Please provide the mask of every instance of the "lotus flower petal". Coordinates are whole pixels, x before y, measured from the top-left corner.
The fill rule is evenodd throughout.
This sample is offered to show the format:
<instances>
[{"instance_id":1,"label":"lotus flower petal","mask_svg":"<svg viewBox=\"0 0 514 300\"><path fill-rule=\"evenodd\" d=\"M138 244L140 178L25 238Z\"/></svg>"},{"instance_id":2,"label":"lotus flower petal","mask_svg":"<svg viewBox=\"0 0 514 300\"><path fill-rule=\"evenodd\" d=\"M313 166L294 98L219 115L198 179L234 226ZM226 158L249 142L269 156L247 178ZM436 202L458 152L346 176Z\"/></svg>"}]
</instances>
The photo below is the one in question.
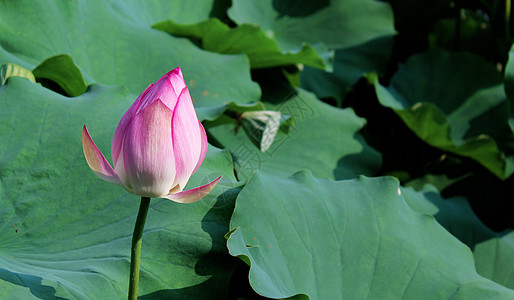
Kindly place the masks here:
<instances>
[{"instance_id":1,"label":"lotus flower petal","mask_svg":"<svg viewBox=\"0 0 514 300\"><path fill-rule=\"evenodd\" d=\"M192 173L193 174L196 172L201 165L202 164L207 152L208 145L208 141L206 133L204 128L202 124L198 121L201 132L201 151L200 156L195 168Z\"/></svg>"},{"instance_id":2,"label":"lotus flower petal","mask_svg":"<svg viewBox=\"0 0 514 300\"><path fill-rule=\"evenodd\" d=\"M111 166L107 161L94 142L89 134L87 129L85 125L83 126L82 137L83 151L87 162L89 166L97 176L106 181L112 183L125 187L116 173Z\"/></svg>"},{"instance_id":3,"label":"lotus flower petal","mask_svg":"<svg viewBox=\"0 0 514 300\"><path fill-rule=\"evenodd\" d=\"M183 203L191 203L199 200L206 196L216 185L220 181L221 176L209 183L199 187L188 190L159 197L160 198L165 198L176 202Z\"/></svg>"},{"instance_id":4,"label":"lotus flower petal","mask_svg":"<svg viewBox=\"0 0 514 300\"><path fill-rule=\"evenodd\" d=\"M115 165L117 164L121 149L123 137L124 137L126 129L128 125L134 116L140 105L141 100L148 92L153 86L151 83L140 96L136 100L127 111L122 118L118 124L114 134L113 141L111 147L111 152L114 164Z\"/></svg>"},{"instance_id":5,"label":"lotus flower petal","mask_svg":"<svg viewBox=\"0 0 514 300\"><path fill-rule=\"evenodd\" d=\"M173 142L173 149L177 174L174 182L179 185L181 191L185 186L189 178L195 169L202 153L203 149L203 140L202 133L204 133L200 127L203 127L199 122L187 87L185 87L181 93L173 114L172 128Z\"/></svg>"},{"instance_id":6,"label":"lotus flower petal","mask_svg":"<svg viewBox=\"0 0 514 300\"><path fill-rule=\"evenodd\" d=\"M163 102L158 99L138 113L127 127L123 141L123 166L125 169L127 179L135 194L148 197L156 197L168 193L173 186L170 185L175 181L176 172L172 141L171 124L173 113Z\"/></svg>"}]
</instances>

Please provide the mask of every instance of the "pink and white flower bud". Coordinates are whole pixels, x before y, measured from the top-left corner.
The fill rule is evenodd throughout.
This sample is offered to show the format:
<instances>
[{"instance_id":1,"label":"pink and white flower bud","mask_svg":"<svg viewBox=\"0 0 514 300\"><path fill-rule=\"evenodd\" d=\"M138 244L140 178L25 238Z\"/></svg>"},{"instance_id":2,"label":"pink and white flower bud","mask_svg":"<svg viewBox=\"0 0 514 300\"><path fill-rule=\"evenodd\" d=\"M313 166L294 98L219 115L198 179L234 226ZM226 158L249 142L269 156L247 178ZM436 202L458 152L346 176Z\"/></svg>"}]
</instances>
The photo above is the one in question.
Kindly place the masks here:
<instances>
[{"instance_id":1,"label":"pink and white flower bud","mask_svg":"<svg viewBox=\"0 0 514 300\"><path fill-rule=\"evenodd\" d=\"M117 184L134 194L146 197L164 198L183 203L189 203L199 200L209 193L218 182L220 177L208 184L186 191L182 191L192 174L199 168L205 157L207 149L207 139L205 131L197 116L187 87L184 81L180 68L176 68L165 75L158 81L147 88L136 100L121 119L115 131L111 148L114 165L114 170L94 143L84 125L82 138L84 153L89 166L97 176L106 181Z\"/></svg>"}]
</instances>

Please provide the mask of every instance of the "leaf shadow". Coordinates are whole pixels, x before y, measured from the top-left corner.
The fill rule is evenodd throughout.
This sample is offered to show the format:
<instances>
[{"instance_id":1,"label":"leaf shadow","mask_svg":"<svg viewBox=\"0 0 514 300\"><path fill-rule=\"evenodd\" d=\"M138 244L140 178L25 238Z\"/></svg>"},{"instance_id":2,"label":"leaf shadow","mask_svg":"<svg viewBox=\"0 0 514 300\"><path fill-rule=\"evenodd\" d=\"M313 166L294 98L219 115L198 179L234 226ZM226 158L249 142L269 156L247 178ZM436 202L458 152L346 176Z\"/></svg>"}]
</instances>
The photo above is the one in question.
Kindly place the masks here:
<instances>
[{"instance_id":1,"label":"leaf shadow","mask_svg":"<svg viewBox=\"0 0 514 300\"><path fill-rule=\"evenodd\" d=\"M204 216L201 221L203 231L209 234L212 242L211 249L202 257L198 261L195 266L195 273L202 276L211 276L205 281L196 285L178 289L163 289L138 297L138 299L205 299L206 295L210 295L208 299L226 299L228 292L230 279L236 267L237 258L231 256L226 247L226 240L224 236L229 230L229 224L231 216L235 206L235 200L242 187L235 184L233 185L220 182L217 188L222 188L222 193L218 196L210 200L201 200L206 205L211 207Z\"/></svg>"},{"instance_id":2,"label":"leaf shadow","mask_svg":"<svg viewBox=\"0 0 514 300\"><path fill-rule=\"evenodd\" d=\"M42 284L42 278L37 276L13 272L6 269L0 268L0 281L5 281L23 287L29 288L30 292L37 298L46 300L49 299L66 299L61 297L57 297L55 288L48 286Z\"/></svg>"},{"instance_id":3,"label":"leaf shadow","mask_svg":"<svg viewBox=\"0 0 514 300\"><path fill-rule=\"evenodd\" d=\"M367 176L374 176L378 175L380 165L381 159L381 154L373 148L368 145L360 133L360 131L353 134L353 139L360 143L362 148L361 152L357 153L349 154L343 156L338 160L337 165L333 171L333 173L335 180L342 180L355 178L356 174L361 174Z\"/></svg>"},{"instance_id":4,"label":"leaf shadow","mask_svg":"<svg viewBox=\"0 0 514 300\"><path fill-rule=\"evenodd\" d=\"M444 227L449 232L472 250L474 250L477 245L485 241L496 238L500 238L505 235L508 231L500 232L495 232L484 224L476 215L466 199L462 198L458 198L443 199L437 192L427 192L424 195L428 201L432 202L439 210L434 216L440 225Z\"/></svg>"},{"instance_id":5,"label":"leaf shadow","mask_svg":"<svg viewBox=\"0 0 514 300\"><path fill-rule=\"evenodd\" d=\"M210 289L216 280L211 278L199 284L192 286L184 288L176 289L165 289L157 291L138 297L138 299L143 300L147 300L178 299L185 299L183 300L192 299L205 299L206 291ZM211 299L225 299L221 294L219 298L218 295L212 295Z\"/></svg>"},{"instance_id":6,"label":"leaf shadow","mask_svg":"<svg viewBox=\"0 0 514 300\"><path fill-rule=\"evenodd\" d=\"M330 0L308 1L304 0L300 1L296 0L273 0L272 3L273 7L278 13L277 19L285 17L297 18L306 17L316 13L320 10L330 7Z\"/></svg>"},{"instance_id":7,"label":"leaf shadow","mask_svg":"<svg viewBox=\"0 0 514 300\"><path fill-rule=\"evenodd\" d=\"M213 275L211 266L214 264L219 264L219 260L227 260L227 270L231 275L235 267L234 264L226 246L226 240L225 235L229 230L229 224L234 209L237 196L243 187L230 183L225 185L221 184L221 187L223 191L214 201L211 208L204 216L201 222L203 231L209 234L212 241L212 245L210 251L198 261L195 267L195 272L199 275L205 276L208 275Z\"/></svg>"}]
</instances>

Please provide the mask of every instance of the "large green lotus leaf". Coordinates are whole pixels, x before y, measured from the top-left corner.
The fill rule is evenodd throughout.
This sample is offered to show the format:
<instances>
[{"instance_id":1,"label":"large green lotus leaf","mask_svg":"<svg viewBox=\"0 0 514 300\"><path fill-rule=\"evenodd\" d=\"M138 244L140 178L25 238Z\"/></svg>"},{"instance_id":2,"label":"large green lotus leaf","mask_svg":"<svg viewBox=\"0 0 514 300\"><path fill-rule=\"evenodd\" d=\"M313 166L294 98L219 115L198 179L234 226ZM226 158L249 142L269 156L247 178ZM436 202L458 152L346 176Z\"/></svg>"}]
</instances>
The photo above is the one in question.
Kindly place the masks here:
<instances>
[{"instance_id":1,"label":"large green lotus leaf","mask_svg":"<svg viewBox=\"0 0 514 300\"><path fill-rule=\"evenodd\" d=\"M110 5L112 10L126 18L141 24L148 26L161 21L171 19L181 23L192 23L201 21L207 19L215 8L217 0L195 0L191 1L173 0L142 1L140 0L126 0L122 1L111 1Z\"/></svg>"},{"instance_id":2,"label":"large green lotus leaf","mask_svg":"<svg viewBox=\"0 0 514 300\"><path fill-rule=\"evenodd\" d=\"M259 293L270 298L285 298L300 294L315 299L507 299L514 297L514 291L476 274L471 251L437 223L432 216L418 213L410 207L403 197L397 180L389 177L371 179L363 177L357 179L337 182L324 179L317 179L307 172L299 172L286 179L258 172L247 184L239 194L230 224L233 231L228 241L228 247L231 254L242 258L251 265L249 277L251 285Z\"/></svg>"},{"instance_id":3,"label":"large green lotus leaf","mask_svg":"<svg viewBox=\"0 0 514 300\"><path fill-rule=\"evenodd\" d=\"M514 159L511 154L514 150L514 137L508 122L509 112L509 104L505 94L500 73L491 65L477 56L464 53L453 53L440 50L432 50L428 52L412 56L395 74L387 88L379 84L376 74L367 74L368 80L374 85L378 99L381 104L394 110L414 133L429 145L476 160L499 178L504 179L514 172Z\"/></svg>"},{"instance_id":4,"label":"large green lotus leaf","mask_svg":"<svg viewBox=\"0 0 514 300\"><path fill-rule=\"evenodd\" d=\"M372 148L367 144L359 133L366 121L357 117L352 109L339 109L321 102L311 93L299 89L287 98L274 100L284 100L277 104L265 103L266 109L279 111L294 118L295 123L290 129L288 134L279 133L268 150L263 153L252 143L243 130L234 131L234 126L230 124L210 128L209 131L220 144L229 149L234 156L237 170L240 179L249 179L256 170L261 169L274 174L290 175L301 169L310 169L315 176L334 179L352 178L360 174L372 175L376 173L380 167L382 157Z\"/></svg>"},{"instance_id":5,"label":"large green lotus leaf","mask_svg":"<svg viewBox=\"0 0 514 300\"><path fill-rule=\"evenodd\" d=\"M150 1L133 1L126 5L124 0L104 1L99 0L87 1L6 1L0 2L0 63L9 62L31 69L48 57L60 54L68 54L84 74L84 78L103 84L125 86L131 93L138 94L142 93L149 83L154 82L171 69L180 65L197 107L222 105L232 101L243 103L258 101L260 94L259 86L250 79L248 59L242 55L224 55L203 51L186 39L173 37L165 33L151 28L149 24L160 21L162 16L169 14L166 19L180 14L180 9L185 5L179 5L180 1L162 1L158 3ZM195 22L205 14L192 14L191 21ZM144 17L145 14L154 14L159 8L163 11L155 17ZM188 13L178 19L185 22ZM196 9L205 8L203 3Z\"/></svg>"},{"instance_id":6,"label":"large green lotus leaf","mask_svg":"<svg viewBox=\"0 0 514 300\"><path fill-rule=\"evenodd\" d=\"M393 36L386 36L364 43L360 45L336 51L333 66L333 72L327 72L309 67L306 67L301 73L301 86L306 89L313 92L320 98L335 98L340 105L346 94L350 89L352 85L366 73L371 72L376 72L381 73L385 71L385 67L390 57L393 46Z\"/></svg>"},{"instance_id":7,"label":"large green lotus leaf","mask_svg":"<svg viewBox=\"0 0 514 300\"><path fill-rule=\"evenodd\" d=\"M307 44L302 45L301 49L295 53L287 52L283 52L275 41L270 37L256 24L243 24L234 28L230 28L227 24L223 23L217 18L212 18L196 24L180 24L171 20L160 22L154 25L154 28L159 29L177 36L183 36L200 40L203 49L210 51L219 53L234 54L244 53L248 56L252 68L262 68L295 64L299 63L318 68L324 69L329 65L316 52L314 48Z\"/></svg>"},{"instance_id":8,"label":"large green lotus leaf","mask_svg":"<svg viewBox=\"0 0 514 300\"><path fill-rule=\"evenodd\" d=\"M428 184L423 187L422 190L416 192L411 188L402 188L402 192L408 204L417 212L432 215L436 218L439 223L462 242L472 249L477 272L481 275L514 290L514 270L511 265L514 260L514 232L509 230L501 233L496 233L483 224L473 212L466 199L458 197L445 200L439 193L435 187Z\"/></svg>"},{"instance_id":9,"label":"large green lotus leaf","mask_svg":"<svg viewBox=\"0 0 514 300\"><path fill-rule=\"evenodd\" d=\"M289 51L301 48L304 42L314 45L320 42L332 49L344 48L354 46L383 35L390 35L394 33L393 16L390 5L384 2L372 0L337 0L333 1L285 0L236 0L228 12L230 18L240 25L244 23L258 24L268 36L276 40L280 48L284 51Z\"/></svg>"},{"instance_id":10,"label":"large green lotus leaf","mask_svg":"<svg viewBox=\"0 0 514 300\"><path fill-rule=\"evenodd\" d=\"M139 197L128 193L118 186L104 182L95 176L84 159L81 142L82 125L86 124L97 145L110 162L110 144L117 122L136 96L121 87L111 87L95 84L89 86L87 91L79 97L68 98L22 78L12 76L0 90L0 174L0 281L0 299L58 298L75 299L124 299L127 292L131 236L139 204ZM232 159L228 151L209 147L207 157L202 166L192 177L186 188L194 187L223 175L222 180L210 195L195 203L186 205L153 198L143 238L140 287L140 294L150 298L206 299L218 294L221 299L226 293L233 265L232 259L226 252L224 235L228 230L228 223L240 185L234 180Z\"/></svg>"}]
</instances>

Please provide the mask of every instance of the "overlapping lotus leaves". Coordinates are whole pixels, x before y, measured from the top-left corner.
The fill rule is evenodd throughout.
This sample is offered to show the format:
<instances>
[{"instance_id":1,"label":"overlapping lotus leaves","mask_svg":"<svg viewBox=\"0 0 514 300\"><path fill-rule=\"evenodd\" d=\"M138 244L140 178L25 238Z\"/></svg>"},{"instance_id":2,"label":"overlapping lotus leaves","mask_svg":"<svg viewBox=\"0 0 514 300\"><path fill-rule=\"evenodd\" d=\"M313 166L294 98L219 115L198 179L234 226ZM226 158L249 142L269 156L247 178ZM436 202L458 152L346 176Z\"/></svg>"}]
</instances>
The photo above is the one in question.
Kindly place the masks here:
<instances>
[{"instance_id":1,"label":"overlapping lotus leaves","mask_svg":"<svg viewBox=\"0 0 514 300\"><path fill-rule=\"evenodd\" d=\"M201 40L202 48L206 50L219 53L234 54L244 53L248 56L252 68L261 68L287 65L291 65L299 63L322 69L331 69L331 64L328 60L328 57L324 59L317 54L314 48L307 44L303 44L299 51L287 51L283 52L272 37L267 36L265 32L256 24L242 24L236 28L232 28L215 18L214 18L195 24L179 24L171 20L158 23L152 27L159 29L177 36L183 36Z\"/></svg>"},{"instance_id":2,"label":"overlapping lotus leaves","mask_svg":"<svg viewBox=\"0 0 514 300\"><path fill-rule=\"evenodd\" d=\"M266 99L272 103L276 100L277 104L265 103L267 109L277 110L294 118L295 123L290 129L288 134L278 133L273 143L267 151L263 153L248 139L243 131L233 132L233 125L224 125L209 129L215 139L229 149L234 156L238 175L240 179L248 179L256 170L261 169L273 174L290 175L300 169L310 169L316 177L343 179L341 178L352 178L361 174L371 175L377 172L381 162L381 157L374 149L367 145L359 132L365 124L365 120L357 117L351 109L339 109L321 102L311 93L299 89L287 99Z\"/></svg>"},{"instance_id":3,"label":"overlapping lotus leaves","mask_svg":"<svg viewBox=\"0 0 514 300\"><path fill-rule=\"evenodd\" d=\"M367 79L374 85L379 103L394 110L415 134L429 145L460 155L474 159L501 179L509 177L514 171L514 136L508 122L510 112L508 99L505 94L500 73L492 66L480 58L471 54L446 52L441 50L432 50L426 53L416 55L409 59L393 77L388 87L381 86L375 74L368 74Z\"/></svg>"},{"instance_id":4,"label":"overlapping lotus leaves","mask_svg":"<svg viewBox=\"0 0 514 300\"><path fill-rule=\"evenodd\" d=\"M507 64L505 68L505 91L509 98L511 106L511 108L509 120L509 124L513 132L514 130L514 45L510 48L509 54L509 58Z\"/></svg>"},{"instance_id":5,"label":"overlapping lotus leaves","mask_svg":"<svg viewBox=\"0 0 514 300\"><path fill-rule=\"evenodd\" d=\"M393 15L389 3L371 0L304 1L276 0L249 1L241 0L235 0L228 12L229 17L240 25L244 23L253 24L258 24L268 36L272 37L283 51L298 49L305 43L315 46L321 43L330 49L339 49L354 46L381 36L394 34Z\"/></svg>"},{"instance_id":6,"label":"overlapping lotus leaves","mask_svg":"<svg viewBox=\"0 0 514 300\"><path fill-rule=\"evenodd\" d=\"M306 67L300 74L302 87L314 93L320 98L334 98L340 106L345 96L351 88L365 73L374 72L380 74L384 72L392 51L394 38L393 36L384 36L353 47L337 50L335 54L333 66L333 72L328 72L310 67Z\"/></svg>"},{"instance_id":7,"label":"overlapping lotus leaves","mask_svg":"<svg viewBox=\"0 0 514 300\"><path fill-rule=\"evenodd\" d=\"M23 78L11 77L0 90L2 113L0 117L0 137L5 143L0 143L0 179L2 186L0 201L0 234L3 238L0 247L0 298L11 299L13 295L22 299L60 297L68 299L123 299L127 295L131 232L140 199L118 187L97 179L88 168L83 156L80 137L82 125L86 122L94 132L97 145L103 149L109 149L113 132L119 119L137 96L129 93L123 88L92 84L86 93L72 99L65 97ZM192 205L179 205L167 200L152 199L143 243L142 268L140 287L141 296L157 293L163 297L205 298L213 294L224 295L227 290L233 262L226 254L224 234L228 231L228 223L239 185L234 181L232 160L229 152L211 147L202 166L191 179L186 189L208 183L223 174L223 179L210 195Z\"/></svg>"},{"instance_id":8,"label":"overlapping lotus leaves","mask_svg":"<svg viewBox=\"0 0 514 300\"><path fill-rule=\"evenodd\" d=\"M81 72L69 55L62 54L60 55L56 55L46 59L33 69L32 72L39 81L49 80L54 82L62 88L65 94L74 97L78 96L85 92L87 88L87 84L83 77Z\"/></svg>"},{"instance_id":9,"label":"overlapping lotus leaves","mask_svg":"<svg viewBox=\"0 0 514 300\"><path fill-rule=\"evenodd\" d=\"M351 85L366 71L381 104L394 110L408 127L428 145L474 160L483 166L475 172L491 172L503 180L514 172L513 106L514 69L512 61L506 66L505 79L493 64L470 54L434 50L410 57L396 72L387 87L377 81L390 53L395 23L400 29L435 16L431 11L420 17L417 8L426 8L430 1L396 5L394 20L390 3L373 0L295 1L289 0L179 1L100 0L84 1L0 1L0 231L0 299L121 299L127 296L131 230L136 216L139 198L92 175L83 156L80 135L84 123L93 134L97 146L108 154L116 124L141 92L166 72L178 66L182 67L199 118L205 125L210 143L228 150L210 146L201 168L192 176L185 189L205 184L222 175L222 180L208 196L188 206L152 198L143 241L140 287L141 299L226 299L228 290L238 292L231 278L238 256L250 265L249 279L254 290L267 297L305 299L405 298L514 299L513 246L513 231L493 232L479 221L463 198L445 199L431 186L418 192L401 186L393 177L355 177L377 175L382 166L381 154L366 143L361 130L367 123L350 109L340 109L323 103L319 98L332 97L340 102ZM432 179L441 189L459 178L444 175L417 179L417 187ZM295 120L277 130L278 117L262 118L263 111L277 111ZM335 73L303 68L300 64L326 70L335 51ZM440 0L436 9L448 10L448 3ZM283 74L293 69L297 72L288 81ZM263 129L249 139L247 133L254 128ZM299 84L315 93L289 86ZM229 242L223 236L230 231Z\"/></svg>"},{"instance_id":10,"label":"overlapping lotus leaves","mask_svg":"<svg viewBox=\"0 0 514 300\"><path fill-rule=\"evenodd\" d=\"M492 280L510 289L514 289L514 270L511 263L514 259L514 233L510 230L499 233L493 231L486 226L480 221L464 198L457 197L448 199L443 198L435 187L431 185L425 185L421 190L417 192L410 188L402 188L402 192L406 201L415 211L425 214L433 215L441 225L462 242L468 246L473 252L476 270L482 276Z\"/></svg>"},{"instance_id":11,"label":"overlapping lotus leaves","mask_svg":"<svg viewBox=\"0 0 514 300\"><path fill-rule=\"evenodd\" d=\"M67 1L55 3L54 1L18 1L16 2L0 2L0 65L7 62L16 64L31 70L44 60L55 55L68 54L83 73L85 81L113 85L122 85L135 95L140 94L147 86L149 82L155 82L161 75L178 66L189 71L185 79L197 107L218 106L233 101L240 103L257 102L261 94L258 85L250 79L247 59L242 55L222 55L203 51L190 42L151 28L151 24L161 21L164 15L172 16L177 14L176 7L167 1L145 5L132 1L126 5L124 1ZM180 21L198 22L203 16L208 15L211 6L200 4L195 9L180 17ZM203 115L200 110L199 118L215 117L218 115ZM224 76L218 76L222 70Z\"/></svg>"},{"instance_id":12,"label":"overlapping lotus leaves","mask_svg":"<svg viewBox=\"0 0 514 300\"><path fill-rule=\"evenodd\" d=\"M315 299L352 299L356 298L407 299L413 298L468 299L472 298L497 299L514 297L514 291L481 276L476 273L471 251L436 222L432 215L420 214L412 209L403 197L398 181L392 178L364 178L337 182L315 178L308 172L300 172L286 178L258 172L240 192L230 225L232 232L228 241L228 246L231 254L242 258L251 265L249 278L253 288L262 295L273 298L285 298L300 294Z\"/></svg>"}]
</instances>

